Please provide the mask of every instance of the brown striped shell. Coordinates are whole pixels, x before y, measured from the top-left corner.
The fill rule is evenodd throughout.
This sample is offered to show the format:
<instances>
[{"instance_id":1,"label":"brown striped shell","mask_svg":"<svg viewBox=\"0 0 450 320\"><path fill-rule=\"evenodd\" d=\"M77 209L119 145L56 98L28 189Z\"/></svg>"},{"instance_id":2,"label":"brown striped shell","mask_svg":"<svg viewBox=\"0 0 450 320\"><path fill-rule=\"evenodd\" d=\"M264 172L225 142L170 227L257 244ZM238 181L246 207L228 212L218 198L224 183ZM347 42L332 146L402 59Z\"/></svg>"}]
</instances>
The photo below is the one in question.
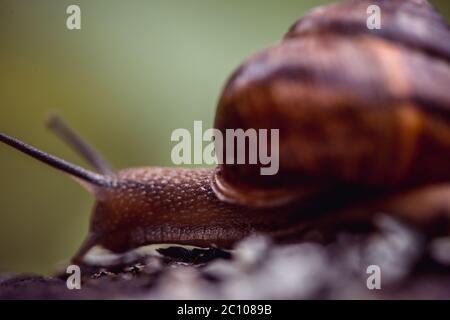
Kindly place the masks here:
<instances>
[{"instance_id":1,"label":"brown striped shell","mask_svg":"<svg viewBox=\"0 0 450 320\"><path fill-rule=\"evenodd\" d=\"M425 0L353 0L322 7L311 12L294 24L280 43L251 57L232 76L225 87L216 112L215 127L224 133L226 129L280 129L279 172L273 176L262 176L259 171L263 164L249 165L221 164L216 170L212 185L217 197L229 202L253 206L265 206L278 204L340 186L383 190L383 191L450 180L450 28L444 20ZM374 4L381 8L382 22L380 30L370 30L366 27L367 7Z\"/></svg>"}]
</instances>

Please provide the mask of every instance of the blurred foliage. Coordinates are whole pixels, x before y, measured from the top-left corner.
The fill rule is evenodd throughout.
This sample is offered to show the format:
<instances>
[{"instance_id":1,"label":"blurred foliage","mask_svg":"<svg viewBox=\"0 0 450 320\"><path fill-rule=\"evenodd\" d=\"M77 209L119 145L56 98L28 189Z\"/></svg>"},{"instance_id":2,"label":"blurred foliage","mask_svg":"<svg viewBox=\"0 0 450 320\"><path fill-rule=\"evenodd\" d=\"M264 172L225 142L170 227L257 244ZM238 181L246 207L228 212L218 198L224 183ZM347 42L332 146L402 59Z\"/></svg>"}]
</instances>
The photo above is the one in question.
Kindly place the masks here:
<instances>
[{"instance_id":1,"label":"blurred foliage","mask_svg":"<svg viewBox=\"0 0 450 320\"><path fill-rule=\"evenodd\" d=\"M212 126L216 103L224 83L236 66L251 54L280 40L291 24L309 8L332 1L191 0L129 1L109 0L59 1L47 0L33 1L0 0L0 126L1 130L72 162L85 165L76 155L45 129L44 122L49 113L57 112L110 161L117 168L145 165L170 165L171 133L175 128L191 128L194 120L203 120L206 126ZM86 234L93 198L75 183L62 174L5 147L0 145L0 272L13 271L51 272L57 263L68 259L76 250ZM79 4L82 10L82 30L70 31L66 29L66 7L71 4ZM450 14L449 1L432 1L448 18Z\"/></svg>"}]
</instances>

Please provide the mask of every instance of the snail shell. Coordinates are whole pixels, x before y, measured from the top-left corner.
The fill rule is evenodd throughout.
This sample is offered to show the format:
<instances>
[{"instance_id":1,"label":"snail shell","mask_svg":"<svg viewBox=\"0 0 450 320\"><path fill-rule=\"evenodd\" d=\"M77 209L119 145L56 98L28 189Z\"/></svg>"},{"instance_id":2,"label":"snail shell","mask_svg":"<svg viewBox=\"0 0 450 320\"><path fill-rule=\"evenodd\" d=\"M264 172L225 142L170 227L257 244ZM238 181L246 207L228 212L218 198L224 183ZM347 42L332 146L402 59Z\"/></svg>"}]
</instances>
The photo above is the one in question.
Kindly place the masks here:
<instances>
[{"instance_id":1,"label":"snail shell","mask_svg":"<svg viewBox=\"0 0 450 320\"><path fill-rule=\"evenodd\" d=\"M216 112L215 127L223 132L227 129L279 129L279 174L272 176L260 175L261 163L250 165L220 164L214 174L213 188L220 199L233 203L257 207L281 204L316 193L328 188L354 187L387 191L450 180L450 28L442 17L425 1L373 1L359 0L335 4L314 10L294 24L281 43L251 57L232 76L225 87ZM370 30L366 27L367 7L375 3L381 7L382 21L381 30Z\"/></svg>"}]
</instances>

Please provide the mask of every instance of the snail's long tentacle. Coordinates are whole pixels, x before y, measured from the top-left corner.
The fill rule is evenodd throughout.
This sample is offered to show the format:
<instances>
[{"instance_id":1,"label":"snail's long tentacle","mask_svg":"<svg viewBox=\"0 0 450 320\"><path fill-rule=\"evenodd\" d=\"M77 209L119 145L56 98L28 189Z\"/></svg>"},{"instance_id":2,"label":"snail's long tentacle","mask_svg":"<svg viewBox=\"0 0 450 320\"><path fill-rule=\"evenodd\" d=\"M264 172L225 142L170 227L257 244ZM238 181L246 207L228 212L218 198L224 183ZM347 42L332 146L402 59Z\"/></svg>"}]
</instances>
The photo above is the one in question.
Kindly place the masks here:
<instances>
[{"instance_id":1,"label":"snail's long tentacle","mask_svg":"<svg viewBox=\"0 0 450 320\"><path fill-rule=\"evenodd\" d=\"M110 187L112 179L107 176L95 173L57 157L44 152L17 139L0 132L0 141L50 166L66 173L70 175L80 182L90 190L90 186L105 187Z\"/></svg>"}]
</instances>

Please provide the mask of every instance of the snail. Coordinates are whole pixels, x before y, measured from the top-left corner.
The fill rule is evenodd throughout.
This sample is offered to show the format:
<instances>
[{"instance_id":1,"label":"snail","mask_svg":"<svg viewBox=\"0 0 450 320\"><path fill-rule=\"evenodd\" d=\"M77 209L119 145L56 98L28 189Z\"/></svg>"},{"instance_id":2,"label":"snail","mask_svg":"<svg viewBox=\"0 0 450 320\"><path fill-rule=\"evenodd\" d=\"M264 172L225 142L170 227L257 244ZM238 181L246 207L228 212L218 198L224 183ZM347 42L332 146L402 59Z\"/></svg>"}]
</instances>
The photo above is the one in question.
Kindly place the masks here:
<instances>
[{"instance_id":1,"label":"snail","mask_svg":"<svg viewBox=\"0 0 450 320\"><path fill-rule=\"evenodd\" d=\"M264 233L281 242L298 241L309 228L315 226L326 228L336 224L368 219L375 212L387 212L417 224L428 224L439 216L450 217L450 31L444 19L425 1L417 0L353 0L321 7L307 14L293 25L280 43L251 57L234 72L224 89L216 110L215 127L223 133L226 129L280 129L279 172L271 176L260 175L261 164L220 164L214 169L163 168L159 167L133 168L114 172L107 163L58 118L51 119L50 128L84 157L97 172L92 172L41 151L1 132L0 141L68 174L94 195L97 201L91 218L89 234L72 261L79 263L93 246L100 245L114 252L122 252L145 244L168 243L229 248L237 241L255 232ZM381 29L370 30L366 26L367 6L378 4L384 17Z\"/></svg>"}]
</instances>

